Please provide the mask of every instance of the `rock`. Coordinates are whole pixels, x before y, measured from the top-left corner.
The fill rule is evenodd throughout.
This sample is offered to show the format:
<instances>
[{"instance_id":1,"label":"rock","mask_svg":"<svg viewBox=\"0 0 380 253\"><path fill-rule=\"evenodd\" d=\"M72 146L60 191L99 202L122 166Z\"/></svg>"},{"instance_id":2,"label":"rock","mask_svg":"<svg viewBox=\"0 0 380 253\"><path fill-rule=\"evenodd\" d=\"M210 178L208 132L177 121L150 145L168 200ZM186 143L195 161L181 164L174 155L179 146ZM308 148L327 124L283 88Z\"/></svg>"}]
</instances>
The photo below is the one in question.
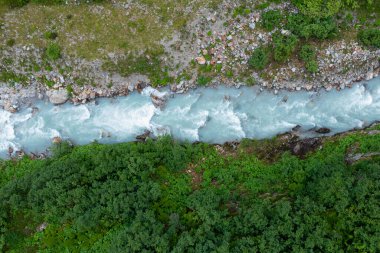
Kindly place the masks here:
<instances>
[{"instance_id":1,"label":"rock","mask_svg":"<svg viewBox=\"0 0 380 253\"><path fill-rule=\"evenodd\" d=\"M66 89L61 89L63 90L53 90L47 91L47 96L49 97L49 101L53 104L55 105L64 104L68 99L69 98L68 93Z\"/></svg>"},{"instance_id":2,"label":"rock","mask_svg":"<svg viewBox=\"0 0 380 253\"><path fill-rule=\"evenodd\" d=\"M303 157L309 152L316 149L320 144L321 142L322 141L318 138L309 138L311 139L306 139L296 142L293 148L292 147L292 152L293 154L298 156Z\"/></svg>"},{"instance_id":3,"label":"rock","mask_svg":"<svg viewBox=\"0 0 380 253\"><path fill-rule=\"evenodd\" d=\"M13 147L10 146L8 149L8 153L10 157L12 155L14 151Z\"/></svg>"},{"instance_id":4,"label":"rock","mask_svg":"<svg viewBox=\"0 0 380 253\"><path fill-rule=\"evenodd\" d=\"M367 80L370 80L374 78L374 74L373 71L371 71L367 73L365 79L365 80L369 81Z\"/></svg>"},{"instance_id":5,"label":"rock","mask_svg":"<svg viewBox=\"0 0 380 253\"><path fill-rule=\"evenodd\" d=\"M372 130L368 132L368 135L375 135L380 134L380 130Z\"/></svg>"},{"instance_id":6,"label":"rock","mask_svg":"<svg viewBox=\"0 0 380 253\"><path fill-rule=\"evenodd\" d=\"M143 134L136 136L136 139L139 141L145 141L148 137L149 139L149 137L151 133L149 130L145 130Z\"/></svg>"},{"instance_id":7,"label":"rock","mask_svg":"<svg viewBox=\"0 0 380 253\"><path fill-rule=\"evenodd\" d=\"M165 105L166 101L167 100L162 98L162 97L157 96L153 94L151 94L151 100L155 107L159 108L163 108Z\"/></svg>"},{"instance_id":8,"label":"rock","mask_svg":"<svg viewBox=\"0 0 380 253\"><path fill-rule=\"evenodd\" d=\"M37 232L41 232L47 228L48 224L49 223L43 222L45 223L40 224L36 229Z\"/></svg>"},{"instance_id":9,"label":"rock","mask_svg":"<svg viewBox=\"0 0 380 253\"><path fill-rule=\"evenodd\" d=\"M250 29L254 30L256 26L256 24L254 23L250 23L249 26Z\"/></svg>"},{"instance_id":10,"label":"rock","mask_svg":"<svg viewBox=\"0 0 380 253\"><path fill-rule=\"evenodd\" d=\"M289 36L291 35L291 31L282 29L281 32L282 35Z\"/></svg>"},{"instance_id":11,"label":"rock","mask_svg":"<svg viewBox=\"0 0 380 253\"><path fill-rule=\"evenodd\" d=\"M317 133L322 134L327 134L331 132L332 131L328 128L326 128L322 127L324 128L320 128L314 131Z\"/></svg>"},{"instance_id":12,"label":"rock","mask_svg":"<svg viewBox=\"0 0 380 253\"><path fill-rule=\"evenodd\" d=\"M135 86L136 90L140 93L141 93L143 89L147 86L145 82L138 82Z\"/></svg>"},{"instance_id":13,"label":"rock","mask_svg":"<svg viewBox=\"0 0 380 253\"><path fill-rule=\"evenodd\" d=\"M374 156L380 156L380 152L371 152L373 153L368 153L364 154L360 153L356 154L348 154L345 159L346 163L351 164L352 164L360 160L370 158Z\"/></svg>"},{"instance_id":14,"label":"rock","mask_svg":"<svg viewBox=\"0 0 380 253\"><path fill-rule=\"evenodd\" d=\"M60 144L62 141L61 137L57 136L52 139L52 143L56 144Z\"/></svg>"},{"instance_id":15,"label":"rock","mask_svg":"<svg viewBox=\"0 0 380 253\"><path fill-rule=\"evenodd\" d=\"M5 110L12 113L16 113L18 110L18 106L14 104L12 104L12 103L8 101L4 103L4 110Z\"/></svg>"},{"instance_id":16,"label":"rock","mask_svg":"<svg viewBox=\"0 0 380 253\"><path fill-rule=\"evenodd\" d=\"M196 60L198 64L203 65L206 63L206 59L202 56L198 57L196 57L195 61Z\"/></svg>"}]
</instances>

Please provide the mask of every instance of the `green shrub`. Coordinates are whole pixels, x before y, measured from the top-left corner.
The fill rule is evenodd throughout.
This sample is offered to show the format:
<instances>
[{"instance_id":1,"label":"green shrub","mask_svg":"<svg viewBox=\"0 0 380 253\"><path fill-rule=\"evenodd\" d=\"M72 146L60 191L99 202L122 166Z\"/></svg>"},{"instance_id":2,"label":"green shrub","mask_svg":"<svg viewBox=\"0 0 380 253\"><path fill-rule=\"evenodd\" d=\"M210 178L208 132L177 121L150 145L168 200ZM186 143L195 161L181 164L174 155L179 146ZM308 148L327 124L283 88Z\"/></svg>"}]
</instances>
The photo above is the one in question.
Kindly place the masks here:
<instances>
[{"instance_id":1,"label":"green shrub","mask_svg":"<svg viewBox=\"0 0 380 253\"><path fill-rule=\"evenodd\" d=\"M294 51L296 47L298 42L298 38L294 35L288 35L290 36L283 35L279 33L277 33L273 35L274 56L275 61L279 62L283 62L287 60L291 55Z\"/></svg>"},{"instance_id":2,"label":"green shrub","mask_svg":"<svg viewBox=\"0 0 380 253\"><path fill-rule=\"evenodd\" d=\"M16 8L21 7L27 4L28 2L29 4L29 0L4 0L1 2L0 0L0 3L2 3L11 8Z\"/></svg>"},{"instance_id":3,"label":"green shrub","mask_svg":"<svg viewBox=\"0 0 380 253\"><path fill-rule=\"evenodd\" d=\"M363 45L373 47L380 48L380 30L378 29L364 29L366 30L361 30L358 34L358 39Z\"/></svg>"},{"instance_id":4,"label":"green shrub","mask_svg":"<svg viewBox=\"0 0 380 253\"><path fill-rule=\"evenodd\" d=\"M46 58L53 61L59 59L61 56L61 49L59 45L55 43L51 43L46 49L45 54Z\"/></svg>"},{"instance_id":5,"label":"green shrub","mask_svg":"<svg viewBox=\"0 0 380 253\"><path fill-rule=\"evenodd\" d=\"M262 70L263 69L268 65L269 61L269 55L268 50L262 47L256 48L252 55L248 61L248 63L250 67L258 70Z\"/></svg>"},{"instance_id":6,"label":"green shrub","mask_svg":"<svg viewBox=\"0 0 380 253\"><path fill-rule=\"evenodd\" d=\"M300 59L306 62L310 61L314 59L316 55L315 51L313 47L309 45L303 45L301 49L299 55Z\"/></svg>"},{"instance_id":7,"label":"green shrub","mask_svg":"<svg viewBox=\"0 0 380 253\"><path fill-rule=\"evenodd\" d=\"M58 37L58 36L57 32L51 31L49 31L44 34L45 39L54 40Z\"/></svg>"},{"instance_id":8,"label":"green shrub","mask_svg":"<svg viewBox=\"0 0 380 253\"><path fill-rule=\"evenodd\" d=\"M238 16L245 16L250 14L251 12L252 11L244 6L240 6L236 8L233 11L232 17L235 18Z\"/></svg>"},{"instance_id":9,"label":"green shrub","mask_svg":"<svg viewBox=\"0 0 380 253\"><path fill-rule=\"evenodd\" d=\"M200 86L206 86L212 79L211 77L203 76L199 76L197 80L197 84Z\"/></svg>"},{"instance_id":10,"label":"green shrub","mask_svg":"<svg viewBox=\"0 0 380 253\"><path fill-rule=\"evenodd\" d=\"M273 30L274 28L279 26L283 18L283 16L280 11L276 10L271 10L264 12L261 17L262 19L261 23L262 27L269 31Z\"/></svg>"},{"instance_id":11,"label":"green shrub","mask_svg":"<svg viewBox=\"0 0 380 253\"><path fill-rule=\"evenodd\" d=\"M310 60L312 61L308 61L306 64L306 70L311 73L316 73L318 70L318 63L314 60Z\"/></svg>"},{"instance_id":12,"label":"green shrub","mask_svg":"<svg viewBox=\"0 0 380 253\"><path fill-rule=\"evenodd\" d=\"M322 40L331 38L335 37L338 31L336 21L332 18L312 18L302 15L298 14L294 14L289 16L288 15L286 28L298 36L302 38L309 39L313 38Z\"/></svg>"},{"instance_id":13,"label":"green shrub","mask_svg":"<svg viewBox=\"0 0 380 253\"><path fill-rule=\"evenodd\" d=\"M13 47L15 44L15 40L13 39L9 39L8 41L7 39L6 45L10 47Z\"/></svg>"}]
</instances>

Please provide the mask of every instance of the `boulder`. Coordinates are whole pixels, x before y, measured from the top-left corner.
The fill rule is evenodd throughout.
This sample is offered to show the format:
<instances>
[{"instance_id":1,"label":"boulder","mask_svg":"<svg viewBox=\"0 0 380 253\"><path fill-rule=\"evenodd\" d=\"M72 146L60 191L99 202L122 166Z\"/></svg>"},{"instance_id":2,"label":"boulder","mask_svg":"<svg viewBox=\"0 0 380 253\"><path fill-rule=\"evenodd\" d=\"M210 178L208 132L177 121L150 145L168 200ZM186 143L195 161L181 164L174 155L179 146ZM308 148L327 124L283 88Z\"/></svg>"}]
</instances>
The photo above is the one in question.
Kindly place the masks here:
<instances>
[{"instance_id":1,"label":"boulder","mask_svg":"<svg viewBox=\"0 0 380 253\"><path fill-rule=\"evenodd\" d=\"M323 128L316 129L315 132L321 134L327 134L331 132L332 131L328 128L322 127Z\"/></svg>"},{"instance_id":2,"label":"boulder","mask_svg":"<svg viewBox=\"0 0 380 253\"><path fill-rule=\"evenodd\" d=\"M144 141L148 138L150 137L151 132L149 130L145 130L143 134L136 136L136 139L139 141Z\"/></svg>"},{"instance_id":3,"label":"boulder","mask_svg":"<svg viewBox=\"0 0 380 253\"><path fill-rule=\"evenodd\" d=\"M63 140L59 137L57 136L53 138L52 141L54 144L60 144L62 141Z\"/></svg>"},{"instance_id":4,"label":"boulder","mask_svg":"<svg viewBox=\"0 0 380 253\"><path fill-rule=\"evenodd\" d=\"M318 138L309 138L311 139L306 139L298 141L292 145L291 149L293 154L300 157L304 157L307 153L314 150L321 144L321 140Z\"/></svg>"},{"instance_id":5,"label":"boulder","mask_svg":"<svg viewBox=\"0 0 380 253\"><path fill-rule=\"evenodd\" d=\"M49 101L53 104L56 105L63 104L67 101L69 97L68 93L66 89L61 89L63 90L52 90L47 92L47 96L49 97Z\"/></svg>"}]
</instances>

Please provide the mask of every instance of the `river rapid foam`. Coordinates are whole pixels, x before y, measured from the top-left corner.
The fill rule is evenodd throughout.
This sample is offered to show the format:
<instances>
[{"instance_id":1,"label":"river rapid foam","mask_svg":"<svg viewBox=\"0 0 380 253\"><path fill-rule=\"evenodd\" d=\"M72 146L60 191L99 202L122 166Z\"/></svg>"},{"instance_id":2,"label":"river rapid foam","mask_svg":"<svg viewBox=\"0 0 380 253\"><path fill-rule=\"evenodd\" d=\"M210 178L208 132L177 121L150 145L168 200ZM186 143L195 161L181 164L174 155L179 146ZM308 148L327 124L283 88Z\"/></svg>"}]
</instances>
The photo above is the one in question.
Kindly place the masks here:
<instances>
[{"instance_id":1,"label":"river rapid foam","mask_svg":"<svg viewBox=\"0 0 380 253\"><path fill-rule=\"evenodd\" d=\"M74 144L85 144L96 140L102 143L111 143L133 141L137 135L149 130L156 136L167 134L172 135L175 139L193 142L200 141L211 143L223 143L229 141L237 141L243 138L251 138L260 139L272 137L278 134L286 132L298 125L305 136L317 135L311 130L323 127L331 129L330 135L356 128L362 128L377 120L380 120L380 77L370 81L356 85L352 88L339 91L301 92L291 92L283 91L275 95L268 91L261 92L255 87L244 87L239 89L222 87L212 88L199 88L186 94L176 95L168 100L166 105L162 110L155 108L149 96L150 92L134 93L128 96L111 99L99 99L97 103L93 103L76 106L69 104L54 106L47 102L39 101L35 103L35 108L28 108L14 114L0 109L0 157L6 157L10 147L14 150L21 150L37 153L44 152L51 144L54 137L71 140Z\"/></svg>"}]
</instances>

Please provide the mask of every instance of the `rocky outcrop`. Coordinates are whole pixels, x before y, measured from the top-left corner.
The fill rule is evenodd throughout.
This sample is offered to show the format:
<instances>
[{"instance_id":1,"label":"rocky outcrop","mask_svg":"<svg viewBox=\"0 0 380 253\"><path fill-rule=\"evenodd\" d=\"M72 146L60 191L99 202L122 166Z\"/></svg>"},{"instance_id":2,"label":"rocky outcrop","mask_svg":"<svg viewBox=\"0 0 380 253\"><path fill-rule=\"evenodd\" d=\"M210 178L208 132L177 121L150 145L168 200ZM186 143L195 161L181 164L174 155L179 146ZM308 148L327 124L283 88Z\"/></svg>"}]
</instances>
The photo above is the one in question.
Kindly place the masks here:
<instances>
[{"instance_id":1,"label":"rocky outcrop","mask_svg":"<svg viewBox=\"0 0 380 253\"><path fill-rule=\"evenodd\" d=\"M366 159L369 158L376 156L380 156L380 152L374 152L370 153L363 154L363 153L352 154L348 154L345 159L347 163L351 165L352 164L360 160Z\"/></svg>"},{"instance_id":2,"label":"rocky outcrop","mask_svg":"<svg viewBox=\"0 0 380 253\"><path fill-rule=\"evenodd\" d=\"M146 139L148 139L150 137L151 133L149 130L145 130L143 134L136 136L136 140L141 141L146 141Z\"/></svg>"}]
</instances>

